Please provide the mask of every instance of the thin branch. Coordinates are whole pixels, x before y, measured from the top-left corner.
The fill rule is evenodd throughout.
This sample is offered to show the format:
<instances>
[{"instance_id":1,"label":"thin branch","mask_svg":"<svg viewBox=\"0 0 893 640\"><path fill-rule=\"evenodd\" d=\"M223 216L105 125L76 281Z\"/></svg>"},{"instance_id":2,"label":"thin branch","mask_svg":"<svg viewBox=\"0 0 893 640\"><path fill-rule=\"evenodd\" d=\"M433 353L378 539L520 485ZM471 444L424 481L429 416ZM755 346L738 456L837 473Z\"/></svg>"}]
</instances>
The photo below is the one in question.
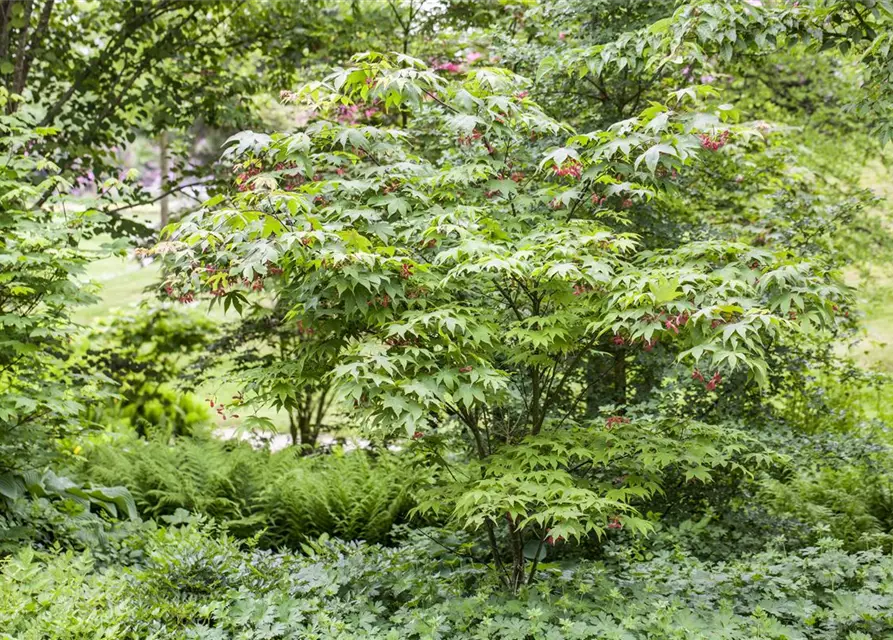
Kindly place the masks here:
<instances>
[{"instance_id":1,"label":"thin branch","mask_svg":"<svg viewBox=\"0 0 893 640\"><path fill-rule=\"evenodd\" d=\"M104 213L111 214L141 206L143 206L157 202L168 196L192 187L204 185L207 184L204 182L196 182L176 187L154 198L120 206L116 208L107 210L103 210Z\"/></svg>"},{"instance_id":2,"label":"thin branch","mask_svg":"<svg viewBox=\"0 0 893 640\"><path fill-rule=\"evenodd\" d=\"M46 4L42 8L38 23L21 66L17 69L13 84L13 93L19 94L24 90L33 60L49 25L49 21L54 7L55 0L47 0Z\"/></svg>"},{"instance_id":3,"label":"thin branch","mask_svg":"<svg viewBox=\"0 0 893 640\"><path fill-rule=\"evenodd\" d=\"M27 45L30 28L30 20L33 9L33 0L25 0L23 22L14 59L15 58L12 88L12 93L20 93L21 88L17 89L23 80L26 57L25 53ZM7 113L13 113L18 107L18 101L10 100L7 104Z\"/></svg>"}]
</instances>

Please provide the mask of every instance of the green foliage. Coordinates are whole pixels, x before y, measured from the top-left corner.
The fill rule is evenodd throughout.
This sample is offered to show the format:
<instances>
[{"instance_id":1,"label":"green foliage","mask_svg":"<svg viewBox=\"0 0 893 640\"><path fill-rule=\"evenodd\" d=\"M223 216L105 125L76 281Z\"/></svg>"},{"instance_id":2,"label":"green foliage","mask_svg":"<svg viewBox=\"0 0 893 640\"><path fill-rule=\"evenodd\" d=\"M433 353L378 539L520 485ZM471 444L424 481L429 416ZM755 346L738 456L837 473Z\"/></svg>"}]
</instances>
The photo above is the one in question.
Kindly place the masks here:
<instances>
[{"instance_id":1,"label":"green foliage","mask_svg":"<svg viewBox=\"0 0 893 640\"><path fill-rule=\"evenodd\" d=\"M359 539L373 542L388 541L393 524L407 521L409 509L413 506L412 488L417 479L395 460L383 455L373 462L365 452L304 457L291 450L271 454L265 451L256 451L246 444L187 438L182 438L173 443L133 440L115 441L87 452L83 472L94 481L124 484L131 492L141 515L161 521L179 514L182 510L211 517L242 538L260 533L264 545L297 548L303 541L326 534L348 540Z\"/></svg>"},{"instance_id":2,"label":"green foliage","mask_svg":"<svg viewBox=\"0 0 893 640\"><path fill-rule=\"evenodd\" d=\"M720 72L737 61L750 61L766 54L789 50L800 43L813 53L834 49L843 54L854 53L859 56L865 78L859 91L846 96L846 104L864 118L869 119L884 141L890 138L889 95L887 88L891 50L890 25L893 18L893 4L886 0L867 0L863 2L842 2L818 0L799 2L750 1L718 2L711 0L696 0L679 3L646 3L641 14L650 17L644 24L633 20L634 29L624 30L618 34L608 31L610 38L595 43L584 36L578 43L543 59L545 69L558 69L579 80L607 75L609 79L622 72L632 78L633 85L644 76L646 87L681 68L700 73ZM587 14L579 10L571 13L571 21L552 26L560 28L579 27L580 19ZM561 2L562 9L574 3ZM610 1L598 4L610 6Z\"/></svg>"},{"instance_id":3,"label":"green foliage","mask_svg":"<svg viewBox=\"0 0 893 640\"><path fill-rule=\"evenodd\" d=\"M413 489L418 480L417 474L408 474L401 459L385 456L373 462L363 452L313 458L287 468L278 467L275 474L269 474L262 498L262 509L267 527L263 539L275 544L295 548L303 542L325 534L345 540L386 541L390 539L392 526L408 519L408 513L413 504Z\"/></svg>"},{"instance_id":4,"label":"green foliage","mask_svg":"<svg viewBox=\"0 0 893 640\"><path fill-rule=\"evenodd\" d=\"M4 112L28 113L40 126L57 128L56 142L36 141L35 148L56 162L66 179L97 187L97 203L111 215L101 222L117 234L151 235L151 228L119 212L140 203L154 202L154 196L130 175L121 176L119 152L141 132L153 137L161 132L220 127L225 130L255 123L254 101L242 99L270 86L261 81L261 74L292 70L302 61L307 45L316 47L312 26L318 21L317 2L279 2L263 0L236 4L221 0L196 3L161 0L98 0L84 3L61 0L32 0L10 3L0 14L0 85L16 99L3 105ZM196 184L213 182L214 168L203 163L193 166L189 142L184 139L171 155L174 193ZM281 30L287 24L290 34L267 28L277 16Z\"/></svg>"},{"instance_id":5,"label":"green foliage","mask_svg":"<svg viewBox=\"0 0 893 640\"><path fill-rule=\"evenodd\" d=\"M770 480L765 482L758 497L760 503L779 516L804 526L805 530L800 535L805 543L810 543L821 537L829 536L842 540L850 550L880 545L889 550L893 541L893 473L888 469L854 466L846 466L838 469L828 468L801 469L791 478L784 481Z\"/></svg>"},{"instance_id":6,"label":"green foliage","mask_svg":"<svg viewBox=\"0 0 893 640\"><path fill-rule=\"evenodd\" d=\"M228 323L221 331L220 337L208 346L205 353L193 366L199 379L208 380L223 376L236 382L240 390L233 403L241 411L254 408L272 408L286 413L292 444L306 452L314 450L320 432L327 426L326 419L336 399L332 386L324 375L334 364L339 348L336 343L320 344L321 349L308 350L306 344L317 339L314 329L285 320L290 305L281 299L274 287L270 287L271 298L264 298L249 306L237 322ZM270 431L274 430L272 421L256 415L246 416L245 425Z\"/></svg>"},{"instance_id":7,"label":"green foliage","mask_svg":"<svg viewBox=\"0 0 893 640\"><path fill-rule=\"evenodd\" d=\"M5 638L86 637L147 638L483 638L577 639L612 638L724 638L846 640L884 637L893 630L891 591L893 568L890 558L870 550L848 555L826 539L816 547L788 555L774 550L724 563L704 563L678 551L661 552L646 560L614 547L602 563L582 562L572 567L547 566L538 582L517 598L499 591L473 563L461 561L422 535L398 548L389 549L319 540L306 557L241 550L235 542L208 529L191 526L156 533L147 542L145 563L128 573L93 570L90 555L39 555L27 548L4 561L0 575L0 627Z\"/></svg>"},{"instance_id":8,"label":"green foliage","mask_svg":"<svg viewBox=\"0 0 893 640\"><path fill-rule=\"evenodd\" d=\"M637 421L633 424L611 423L600 433L584 428L556 434L530 436L516 446L493 455L481 477L465 488L455 507L457 520L476 527L503 517L512 519L516 528L532 527L535 531L546 532L553 539L578 540L594 532L600 537L621 522L627 529L643 533L650 530L652 524L636 516L634 506L662 491L663 478L671 468L681 476L684 482L711 483L713 470L722 469L726 475L734 475L769 461L771 457L763 453L747 452L747 438L742 434L703 425L681 423ZM576 481L573 473L586 466L585 482ZM436 503L441 499L436 493L431 505L423 503L422 508L444 507Z\"/></svg>"},{"instance_id":9,"label":"green foliage","mask_svg":"<svg viewBox=\"0 0 893 640\"><path fill-rule=\"evenodd\" d=\"M212 440L184 438L172 445L165 441L132 439L112 442L108 445L98 446L86 453L85 473L98 482L117 481L130 489L142 517L157 519L166 515L172 515L179 509L205 514L223 521L231 521L236 528L241 520L248 517L262 487L261 478L266 455L252 451L249 446L228 446Z\"/></svg>"},{"instance_id":10,"label":"green foliage","mask_svg":"<svg viewBox=\"0 0 893 640\"><path fill-rule=\"evenodd\" d=\"M92 411L97 421L113 424L116 418L124 418L139 435L163 438L189 434L210 423L210 411L197 397L178 389L190 386L183 374L205 346L217 335L216 325L206 317L166 307L144 308L133 311L119 312L101 320L82 337L74 360L78 368L85 371L99 371L116 383L118 396L104 406L94 406Z\"/></svg>"},{"instance_id":11,"label":"green foliage","mask_svg":"<svg viewBox=\"0 0 893 640\"><path fill-rule=\"evenodd\" d=\"M92 548L101 551L108 547L108 535L115 519L135 521L138 513L133 498L125 488L118 486L113 487L81 485L66 477L60 477L49 470L41 475L33 471L20 474L5 473L0 478L0 554L16 550L22 543L47 547L59 545L81 549Z\"/></svg>"},{"instance_id":12,"label":"green foliage","mask_svg":"<svg viewBox=\"0 0 893 640\"><path fill-rule=\"evenodd\" d=\"M845 271L893 246L873 195L859 188L862 167L891 136L891 0L643 0L297 2L31 1L0 4L1 144L7 150L0 184L0 552L16 552L0 568L0 637L267 638L752 638L854 640L893 636L893 477L883 380L839 356L859 327ZM101 199L137 196L114 166L118 145L136 133L184 129L197 119L229 129L251 110L250 94L272 76L285 82L302 63L300 89L281 92L283 103L301 103L301 125L281 133L240 132L229 139L222 160L234 181L197 170L211 198L138 255L164 262L163 298L188 303L203 297L242 317L225 330L166 307L118 316L91 328L72 356L69 308L90 299L80 247L102 224L121 232L121 218L68 208L61 176L104 175ZM287 411L296 448L275 454L202 434L208 411L186 390L201 369L241 385L233 402ZM335 401L382 449L308 457ZM128 422L141 438L108 433L82 453L82 433L99 423ZM62 455L89 481L82 486L45 470ZM450 525L449 532L406 527L411 515ZM115 524L136 507L151 521Z\"/></svg>"},{"instance_id":13,"label":"green foliage","mask_svg":"<svg viewBox=\"0 0 893 640\"><path fill-rule=\"evenodd\" d=\"M29 150L36 142L52 137L56 130L37 127L26 117L0 115L0 147L3 159L0 174L0 472L28 471L53 459L58 438L92 427L83 414L86 402L107 398L107 380L93 371L78 371L67 363L68 343L73 330L69 315L75 306L93 301L92 287L84 283L83 274L88 258L78 247L80 242L91 237L97 217L94 212L65 212L64 200L53 198L50 206L39 207L36 203L43 193L55 194L66 187L52 162ZM7 94L0 92L0 110L7 105Z\"/></svg>"}]
</instances>

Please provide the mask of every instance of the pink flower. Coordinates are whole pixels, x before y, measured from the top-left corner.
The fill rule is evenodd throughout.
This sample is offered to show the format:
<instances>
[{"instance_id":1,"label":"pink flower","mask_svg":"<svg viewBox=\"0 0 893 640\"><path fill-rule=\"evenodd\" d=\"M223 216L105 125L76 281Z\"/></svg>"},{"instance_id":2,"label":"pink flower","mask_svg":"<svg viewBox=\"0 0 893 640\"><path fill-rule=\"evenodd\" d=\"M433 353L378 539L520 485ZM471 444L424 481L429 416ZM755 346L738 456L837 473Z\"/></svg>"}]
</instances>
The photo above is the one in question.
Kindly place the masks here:
<instances>
[{"instance_id":1,"label":"pink flower","mask_svg":"<svg viewBox=\"0 0 893 640\"><path fill-rule=\"evenodd\" d=\"M582 174L582 164L575 160L568 160L560 166L556 165L553 166L554 173L558 176L570 176L579 180Z\"/></svg>"},{"instance_id":2,"label":"pink flower","mask_svg":"<svg viewBox=\"0 0 893 640\"><path fill-rule=\"evenodd\" d=\"M445 62L447 63L442 63L435 66L435 70L440 70L445 71L449 73L460 73L462 69L460 65L454 62Z\"/></svg>"},{"instance_id":3,"label":"pink flower","mask_svg":"<svg viewBox=\"0 0 893 640\"><path fill-rule=\"evenodd\" d=\"M478 52L474 51L467 54L466 59L467 63L472 64L483 57L483 54Z\"/></svg>"},{"instance_id":4,"label":"pink flower","mask_svg":"<svg viewBox=\"0 0 893 640\"><path fill-rule=\"evenodd\" d=\"M564 41L566 37L566 33L564 32L560 32L558 36L559 40Z\"/></svg>"},{"instance_id":5,"label":"pink flower","mask_svg":"<svg viewBox=\"0 0 893 640\"><path fill-rule=\"evenodd\" d=\"M727 130L716 137L712 137L708 134L699 134L699 140L700 138L702 148L712 151L716 151L724 146L728 141L731 133Z\"/></svg>"}]
</instances>

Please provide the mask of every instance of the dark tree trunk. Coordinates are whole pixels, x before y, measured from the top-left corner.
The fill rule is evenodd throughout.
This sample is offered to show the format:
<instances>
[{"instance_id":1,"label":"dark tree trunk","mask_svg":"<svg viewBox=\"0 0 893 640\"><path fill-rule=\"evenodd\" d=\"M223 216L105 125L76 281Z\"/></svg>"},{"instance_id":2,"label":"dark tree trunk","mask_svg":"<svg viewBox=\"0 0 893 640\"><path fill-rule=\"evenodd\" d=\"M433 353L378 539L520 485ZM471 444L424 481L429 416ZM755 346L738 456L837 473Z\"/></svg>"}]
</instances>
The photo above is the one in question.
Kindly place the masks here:
<instances>
[{"instance_id":1,"label":"dark tree trunk","mask_svg":"<svg viewBox=\"0 0 893 640\"><path fill-rule=\"evenodd\" d=\"M523 532L517 528L513 522L509 521L508 528L512 554L512 561L511 574L509 578L509 588L513 593L518 591L525 583L525 562Z\"/></svg>"},{"instance_id":2,"label":"dark tree trunk","mask_svg":"<svg viewBox=\"0 0 893 640\"><path fill-rule=\"evenodd\" d=\"M614 379L615 403L621 406L625 405L627 401L627 384L626 355L627 351L625 347L618 347L615 352Z\"/></svg>"},{"instance_id":3,"label":"dark tree trunk","mask_svg":"<svg viewBox=\"0 0 893 640\"><path fill-rule=\"evenodd\" d=\"M603 376L603 371L599 368L597 358L592 354L587 361L585 378L586 390L585 403L586 401L585 414L587 419L593 419L598 416L600 401L598 390L597 380Z\"/></svg>"},{"instance_id":4,"label":"dark tree trunk","mask_svg":"<svg viewBox=\"0 0 893 640\"><path fill-rule=\"evenodd\" d=\"M162 131L159 135L159 159L160 181L160 190L163 195L160 201L160 229L164 229L167 225L169 221L169 196L166 195L169 188L169 156L168 135L168 131Z\"/></svg>"}]
</instances>

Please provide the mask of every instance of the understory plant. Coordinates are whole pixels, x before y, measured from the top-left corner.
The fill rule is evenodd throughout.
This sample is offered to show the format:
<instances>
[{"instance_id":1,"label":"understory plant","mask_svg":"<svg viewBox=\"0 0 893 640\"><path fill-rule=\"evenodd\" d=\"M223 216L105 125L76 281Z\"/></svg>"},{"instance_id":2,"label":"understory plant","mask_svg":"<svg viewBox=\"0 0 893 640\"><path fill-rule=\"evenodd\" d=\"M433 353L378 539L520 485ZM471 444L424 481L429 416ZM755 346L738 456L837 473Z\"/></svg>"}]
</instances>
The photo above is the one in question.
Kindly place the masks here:
<instances>
[{"instance_id":1,"label":"understory plant","mask_svg":"<svg viewBox=\"0 0 893 640\"><path fill-rule=\"evenodd\" d=\"M246 443L222 442L212 438L180 438L173 442L127 438L121 438L87 449L81 471L92 482L122 484L130 491L141 516L159 523L176 522L186 513L213 519L239 538L258 536L262 546L299 548L302 543L324 534L347 540L390 541L393 526L407 521L410 509L415 505L416 487L423 481L419 473L410 473L408 458L396 459L385 453L374 458L364 450L306 457L294 448L274 453L255 450Z\"/></svg>"},{"instance_id":2,"label":"understory plant","mask_svg":"<svg viewBox=\"0 0 893 640\"><path fill-rule=\"evenodd\" d=\"M97 403L86 412L98 422L111 426L120 419L142 437L168 438L199 432L211 422L210 409L192 391L195 382L187 376L189 366L218 333L216 325L209 318L168 306L143 306L138 309L115 313L100 320L80 337L72 359L74 368L81 371L98 371L114 382L115 397L104 403Z\"/></svg>"},{"instance_id":3,"label":"understory plant","mask_svg":"<svg viewBox=\"0 0 893 640\"><path fill-rule=\"evenodd\" d=\"M144 561L127 572L98 570L90 553L41 554L26 548L0 562L0 637L33 640L48 638L206 638L210 639L319 638L348 640L353 638L560 639L760 639L864 640L887 637L893 630L893 568L890 557L873 550L846 554L831 540L821 540L817 546L793 554L771 549L755 556L718 563L702 562L681 551L664 551L644 560L613 544L602 562L582 561L572 567L547 566L536 586L525 587L519 597L504 592L482 565L457 560L423 529L400 547L389 548L321 539L307 545L307 554L271 553L247 548L206 525L193 524L150 533L143 544Z\"/></svg>"},{"instance_id":4,"label":"understory plant","mask_svg":"<svg viewBox=\"0 0 893 640\"><path fill-rule=\"evenodd\" d=\"M323 430L332 430L331 415L337 399L332 383L326 374L338 349L336 345L317 350L309 350L306 344L316 340L314 329L286 320L290 306L275 287L261 285L261 278L250 285L253 290L265 289L270 298L249 306L237 321L228 323L192 366L197 377L203 380L226 377L239 384L239 393L228 406L241 412L247 427L273 432L276 428L270 419L257 414L257 408L271 408L286 415L291 444L305 453L312 453ZM237 304L243 308L239 298Z\"/></svg>"}]
</instances>

